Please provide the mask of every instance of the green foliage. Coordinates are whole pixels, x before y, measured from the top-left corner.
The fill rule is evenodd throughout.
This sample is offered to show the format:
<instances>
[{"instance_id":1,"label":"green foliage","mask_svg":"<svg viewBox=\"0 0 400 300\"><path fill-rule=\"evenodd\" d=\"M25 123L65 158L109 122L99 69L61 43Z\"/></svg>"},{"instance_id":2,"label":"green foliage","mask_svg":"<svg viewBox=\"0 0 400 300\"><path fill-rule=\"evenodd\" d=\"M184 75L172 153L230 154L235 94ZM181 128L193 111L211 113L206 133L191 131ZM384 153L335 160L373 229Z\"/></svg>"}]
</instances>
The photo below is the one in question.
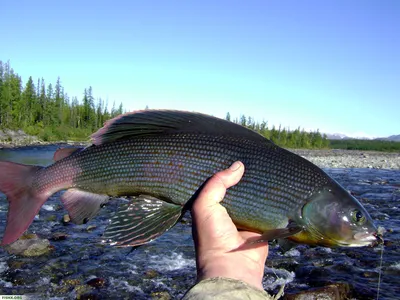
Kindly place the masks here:
<instances>
[{"instance_id":1,"label":"green foliage","mask_svg":"<svg viewBox=\"0 0 400 300\"><path fill-rule=\"evenodd\" d=\"M95 100L93 94L92 87L85 89L81 104L75 96L71 101L65 92L59 76L54 87L51 83L46 86L44 79L38 79L36 88L32 78L30 76L23 89L21 79L10 66L9 62L4 63L0 59L0 127L14 129L22 129L28 134L37 136L44 141L83 140L87 140L91 133L101 127L106 120L123 112L122 102L116 110L114 101L112 112L108 112L107 105L102 99Z\"/></svg>"},{"instance_id":2,"label":"green foliage","mask_svg":"<svg viewBox=\"0 0 400 300\"><path fill-rule=\"evenodd\" d=\"M396 152L400 151L400 142L391 141L375 140L363 140L347 139L345 140L330 140L330 147L334 149L360 150L367 151L377 151Z\"/></svg>"},{"instance_id":3,"label":"green foliage","mask_svg":"<svg viewBox=\"0 0 400 300\"><path fill-rule=\"evenodd\" d=\"M263 121L260 123L256 122L253 117L247 117L243 114L238 120L237 118L232 122L239 124L255 131L259 133L265 137L269 139L279 146L287 148L300 149L298 148L316 149L320 149L329 148L329 142L326 135L322 135L318 130L314 132L305 132L304 130L300 130L300 127L293 131L287 129L280 126L278 129L274 126L270 129L267 122ZM231 116L229 111L226 116L226 120L231 120Z\"/></svg>"},{"instance_id":4,"label":"green foliage","mask_svg":"<svg viewBox=\"0 0 400 300\"><path fill-rule=\"evenodd\" d=\"M280 126L278 129L274 126L272 128L268 128L268 124L265 120L260 123L255 122L253 118L242 115L239 119L237 118L232 122L242 125L259 133L272 141L279 146L287 148L298 149L302 148L307 149L326 149L330 148L337 149L360 150L369 151L400 151L400 142L376 140L328 140L326 134L321 134L319 130L312 132L307 132L299 127L295 131L290 131ZM226 119L230 120L231 116L228 111Z\"/></svg>"}]
</instances>

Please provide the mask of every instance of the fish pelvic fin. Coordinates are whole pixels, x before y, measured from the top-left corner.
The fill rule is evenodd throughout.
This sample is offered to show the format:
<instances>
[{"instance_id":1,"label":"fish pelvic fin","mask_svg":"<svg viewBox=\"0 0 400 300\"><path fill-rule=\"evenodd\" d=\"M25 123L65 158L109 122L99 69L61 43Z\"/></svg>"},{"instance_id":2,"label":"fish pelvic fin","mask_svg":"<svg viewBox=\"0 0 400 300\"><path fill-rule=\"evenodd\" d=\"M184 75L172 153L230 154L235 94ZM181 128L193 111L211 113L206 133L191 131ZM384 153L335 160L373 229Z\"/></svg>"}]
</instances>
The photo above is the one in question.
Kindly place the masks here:
<instances>
[{"instance_id":1,"label":"fish pelvic fin","mask_svg":"<svg viewBox=\"0 0 400 300\"><path fill-rule=\"evenodd\" d=\"M71 219L75 224L84 224L86 223L97 214L100 209L105 205L109 198L109 196L105 195L97 194L73 188L71 188L64 193L61 198L63 204L68 212Z\"/></svg>"},{"instance_id":2,"label":"fish pelvic fin","mask_svg":"<svg viewBox=\"0 0 400 300\"><path fill-rule=\"evenodd\" d=\"M161 235L176 224L182 214L183 207L179 205L174 204L146 195L141 195L136 198L131 203L122 205L117 213L111 218L111 222L103 236L103 242L120 247L135 246L141 245L149 242Z\"/></svg>"},{"instance_id":3,"label":"fish pelvic fin","mask_svg":"<svg viewBox=\"0 0 400 300\"><path fill-rule=\"evenodd\" d=\"M0 189L7 197L9 204L6 227L2 241L2 245L10 244L18 239L26 230L32 222L35 216L39 211L41 207L47 199L49 195L44 193L40 194L35 191L32 187L32 183L36 172L43 167L37 166L24 165L15 163L2 161L0 164Z\"/></svg>"}]
</instances>

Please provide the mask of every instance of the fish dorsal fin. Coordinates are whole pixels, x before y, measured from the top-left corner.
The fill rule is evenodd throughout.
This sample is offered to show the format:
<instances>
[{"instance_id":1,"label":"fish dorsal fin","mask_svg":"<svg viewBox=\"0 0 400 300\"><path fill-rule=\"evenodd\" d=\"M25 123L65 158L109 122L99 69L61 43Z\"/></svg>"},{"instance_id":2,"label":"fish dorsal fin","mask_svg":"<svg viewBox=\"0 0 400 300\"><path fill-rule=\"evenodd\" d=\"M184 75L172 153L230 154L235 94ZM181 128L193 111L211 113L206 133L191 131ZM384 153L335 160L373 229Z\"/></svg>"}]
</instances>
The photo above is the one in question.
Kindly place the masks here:
<instances>
[{"instance_id":1,"label":"fish dorsal fin","mask_svg":"<svg viewBox=\"0 0 400 300\"><path fill-rule=\"evenodd\" d=\"M172 110L145 110L124 114L108 121L105 126L92 135L93 144L98 145L116 141L122 139L144 136L170 134L177 133L211 133L224 135L239 136L266 142L269 141L259 134L238 124L211 116L203 114L191 112Z\"/></svg>"},{"instance_id":2,"label":"fish dorsal fin","mask_svg":"<svg viewBox=\"0 0 400 300\"><path fill-rule=\"evenodd\" d=\"M54 161L58 161L63 159L67 157L84 149L85 148L80 147L78 148L60 148L55 151L53 158Z\"/></svg>"}]
</instances>

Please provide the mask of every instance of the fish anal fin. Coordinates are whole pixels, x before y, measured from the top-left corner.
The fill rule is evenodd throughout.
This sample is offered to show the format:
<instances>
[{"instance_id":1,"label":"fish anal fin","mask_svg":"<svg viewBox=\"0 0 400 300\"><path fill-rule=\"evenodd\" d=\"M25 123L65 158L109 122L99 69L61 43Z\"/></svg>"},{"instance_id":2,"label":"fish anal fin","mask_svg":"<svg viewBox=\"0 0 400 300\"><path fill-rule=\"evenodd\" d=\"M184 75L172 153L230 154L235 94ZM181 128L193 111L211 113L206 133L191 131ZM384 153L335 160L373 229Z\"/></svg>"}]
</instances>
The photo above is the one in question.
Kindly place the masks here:
<instances>
[{"instance_id":1,"label":"fish anal fin","mask_svg":"<svg viewBox=\"0 0 400 300\"><path fill-rule=\"evenodd\" d=\"M67 157L73 154L73 153L81 151L81 150L85 148L61 148L56 150L53 156L53 160L56 161L58 161Z\"/></svg>"},{"instance_id":2,"label":"fish anal fin","mask_svg":"<svg viewBox=\"0 0 400 300\"><path fill-rule=\"evenodd\" d=\"M135 246L147 243L153 240L175 225L182 213L182 206L166 202L150 196L144 195L140 195L130 203L122 205L117 212L111 219L111 223L107 228L103 236L103 242L120 247Z\"/></svg>"},{"instance_id":3,"label":"fish anal fin","mask_svg":"<svg viewBox=\"0 0 400 300\"><path fill-rule=\"evenodd\" d=\"M69 189L62 195L61 199L73 222L77 224L82 224L88 221L98 213L103 204L107 202L110 196L105 195L97 194L73 188L74 189Z\"/></svg>"}]
</instances>

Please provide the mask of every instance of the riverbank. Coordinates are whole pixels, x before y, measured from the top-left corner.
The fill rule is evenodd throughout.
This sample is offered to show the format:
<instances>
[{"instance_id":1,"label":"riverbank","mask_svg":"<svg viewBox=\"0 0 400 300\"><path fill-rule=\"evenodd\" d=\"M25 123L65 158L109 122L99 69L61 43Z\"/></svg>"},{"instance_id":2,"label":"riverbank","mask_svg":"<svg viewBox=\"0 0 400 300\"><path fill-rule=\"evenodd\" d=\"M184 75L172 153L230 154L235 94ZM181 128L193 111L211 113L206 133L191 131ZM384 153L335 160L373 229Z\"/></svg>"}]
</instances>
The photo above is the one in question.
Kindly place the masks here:
<instances>
[{"instance_id":1,"label":"riverbank","mask_svg":"<svg viewBox=\"0 0 400 300\"><path fill-rule=\"evenodd\" d=\"M57 144L61 145L82 146L89 146L89 138L87 142L83 141L59 141L57 142L53 141L49 142L40 140L38 137L29 135L24 132L25 131L19 130L13 130L7 129L1 130L0 128L0 149L6 149L23 147L30 146L38 146L53 145Z\"/></svg>"},{"instance_id":2,"label":"riverbank","mask_svg":"<svg viewBox=\"0 0 400 300\"><path fill-rule=\"evenodd\" d=\"M347 150L337 150L333 149L329 150L306 150L302 149L298 150L290 149L289 150L305 158L322 168L353 168L388 169L400 169L400 153L369 151Z\"/></svg>"}]
</instances>

